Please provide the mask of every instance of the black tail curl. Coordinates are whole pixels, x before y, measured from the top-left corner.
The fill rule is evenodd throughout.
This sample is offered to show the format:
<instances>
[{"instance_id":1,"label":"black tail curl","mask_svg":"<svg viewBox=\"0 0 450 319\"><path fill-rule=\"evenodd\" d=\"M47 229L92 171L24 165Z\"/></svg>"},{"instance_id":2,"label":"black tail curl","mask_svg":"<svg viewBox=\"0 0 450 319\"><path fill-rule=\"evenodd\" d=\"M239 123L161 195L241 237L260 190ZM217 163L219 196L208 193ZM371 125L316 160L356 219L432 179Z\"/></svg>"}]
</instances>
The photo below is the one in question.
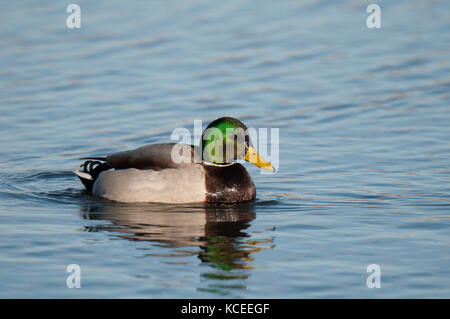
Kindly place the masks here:
<instances>
[{"instance_id":1,"label":"black tail curl","mask_svg":"<svg viewBox=\"0 0 450 319\"><path fill-rule=\"evenodd\" d=\"M89 174L92 178L93 179L88 179L78 176L83 184L89 192L92 192L93 186L95 181L98 177L101 172L108 170L112 168L107 163L97 160L93 160L93 158L90 158L90 159L86 161L82 164L79 166L82 168L82 172ZM99 158L97 159L101 159L103 158Z\"/></svg>"}]
</instances>

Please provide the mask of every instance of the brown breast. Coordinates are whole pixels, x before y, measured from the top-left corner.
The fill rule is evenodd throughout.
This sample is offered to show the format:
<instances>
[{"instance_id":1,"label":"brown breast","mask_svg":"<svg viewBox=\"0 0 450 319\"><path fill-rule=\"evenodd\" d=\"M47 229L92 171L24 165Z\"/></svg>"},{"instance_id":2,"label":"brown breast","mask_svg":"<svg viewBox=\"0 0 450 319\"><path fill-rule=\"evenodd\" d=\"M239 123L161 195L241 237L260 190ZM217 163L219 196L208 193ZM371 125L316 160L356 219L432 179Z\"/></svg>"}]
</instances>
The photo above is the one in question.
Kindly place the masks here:
<instances>
[{"instance_id":1,"label":"brown breast","mask_svg":"<svg viewBox=\"0 0 450 319\"><path fill-rule=\"evenodd\" d=\"M205 182L207 194L206 195L206 201L213 203L234 203L254 200L256 196L256 188L250 176L244 167L240 163L235 163L231 165L221 166L203 164L206 182Z\"/></svg>"}]
</instances>

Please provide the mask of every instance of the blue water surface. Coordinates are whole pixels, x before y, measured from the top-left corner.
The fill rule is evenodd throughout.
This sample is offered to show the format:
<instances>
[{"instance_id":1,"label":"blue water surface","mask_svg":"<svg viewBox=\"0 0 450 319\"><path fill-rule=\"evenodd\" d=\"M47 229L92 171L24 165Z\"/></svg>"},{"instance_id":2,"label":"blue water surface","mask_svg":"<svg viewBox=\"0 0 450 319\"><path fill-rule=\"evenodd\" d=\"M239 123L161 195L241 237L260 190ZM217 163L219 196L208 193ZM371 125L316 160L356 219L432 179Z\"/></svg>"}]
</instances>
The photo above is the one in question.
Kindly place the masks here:
<instances>
[{"instance_id":1,"label":"blue water surface","mask_svg":"<svg viewBox=\"0 0 450 319\"><path fill-rule=\"evenodd\" d=\"M448 1L377 1L381 8L381 29L369 29L366 25L368 1L136 1L77 1L81 8L81 29L69 29L66 25L68 1L0 1L0 297L57 298L385 298L450 298L450 26ZM73 172L83 156L99 156L152 143L170 141L173 128L184 127L192 131L194 120L203 120L203 125L220 116L232 116L255 128L279 128L279 171L273 175L261 174L256 167L245 165L257 186L256 202L232 206L131 204L113 203L86 193ZM78 264L81 269L81 289L66 287L68 264ZM367 265L378 264L381 270L381 288L367 288Z\"/></svg>"}]
</instances>

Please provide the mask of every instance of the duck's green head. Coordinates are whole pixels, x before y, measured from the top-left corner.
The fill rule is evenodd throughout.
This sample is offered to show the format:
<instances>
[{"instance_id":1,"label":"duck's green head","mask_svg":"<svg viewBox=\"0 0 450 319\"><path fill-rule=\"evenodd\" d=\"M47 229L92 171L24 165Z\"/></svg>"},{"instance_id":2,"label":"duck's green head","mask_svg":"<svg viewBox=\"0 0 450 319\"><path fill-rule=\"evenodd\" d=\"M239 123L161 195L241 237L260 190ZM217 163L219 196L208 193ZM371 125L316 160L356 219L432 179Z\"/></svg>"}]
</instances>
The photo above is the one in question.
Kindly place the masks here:
<instances>
[{"instance_id":1,"label":"duck's green head","mask_svg":"<svg viewBox=\"0 0 450 319\"><path fill-rule=\"evenodd\" d=\"M265 161L256 151L252 145L247 127L239 120L229 117L222 117L211 122L204 131L202 137L202 143L203 161L208 163L219 164L229 164L238 159L243 159L261 168L274 171L274 169L269 162Z\"/></svg>"}]
</instances>

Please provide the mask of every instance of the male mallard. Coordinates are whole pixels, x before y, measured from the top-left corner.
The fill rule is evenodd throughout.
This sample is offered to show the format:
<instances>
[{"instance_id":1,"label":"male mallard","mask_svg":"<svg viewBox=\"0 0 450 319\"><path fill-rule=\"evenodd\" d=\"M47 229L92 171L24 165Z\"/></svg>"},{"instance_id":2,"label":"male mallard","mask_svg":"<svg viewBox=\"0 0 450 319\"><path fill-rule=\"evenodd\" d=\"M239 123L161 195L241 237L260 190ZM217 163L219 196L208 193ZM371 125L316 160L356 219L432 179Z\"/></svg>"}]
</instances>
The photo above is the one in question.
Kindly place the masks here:
<instances>
[{"instance_id":1,"label":"male mallard","mask_svg":"<svg viewBox=\"0 0 450 319\"><path fill-rule=\"evenodd\" d=\"M132 150L115 153L105 157L90 157L80 166L84 169L74 171L88 191L111 200L123 202L186 203L198 202L231 203L249 201L255 199L256 191L253 181L243 166L234 160L243 159L261 168L274 171L270 163L261 158L252 146L246 126L239 120L227 116L216 120L209 124L202 135L202 145L199 156L198 148L191 145L170 143L149 145Z\"/></svg>"}]
</instances>

